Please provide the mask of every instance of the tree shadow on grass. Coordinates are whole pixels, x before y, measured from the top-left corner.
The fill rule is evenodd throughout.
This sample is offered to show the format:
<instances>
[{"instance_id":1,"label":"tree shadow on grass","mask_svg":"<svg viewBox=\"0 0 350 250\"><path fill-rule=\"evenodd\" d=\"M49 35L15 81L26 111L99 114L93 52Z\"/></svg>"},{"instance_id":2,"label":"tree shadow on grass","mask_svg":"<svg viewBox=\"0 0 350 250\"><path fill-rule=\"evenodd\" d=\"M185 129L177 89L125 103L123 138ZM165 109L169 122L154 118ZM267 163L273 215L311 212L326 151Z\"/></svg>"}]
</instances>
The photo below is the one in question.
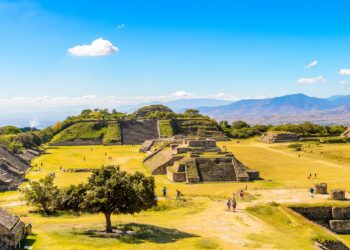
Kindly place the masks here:
<instances>
[{"instance_id":1,"label":"tree shadow on grass","mask_svg":"<svg viewBox=\"0 0 350 250\"><path fill-rule=\"evenodd\" d=\"M125 243L132 244L139 244L147 242L157 243L161 244L168 243L172 243L182 239L194 237L199 237L196 235L184 232L174 229L165 228L146 224L130 223L128 224L120 225L113 229L115 233L108 234L97 230L93 230L85 231L79 234L86 235L93 238L115 238Z\"/></svg>"}]
</instances>

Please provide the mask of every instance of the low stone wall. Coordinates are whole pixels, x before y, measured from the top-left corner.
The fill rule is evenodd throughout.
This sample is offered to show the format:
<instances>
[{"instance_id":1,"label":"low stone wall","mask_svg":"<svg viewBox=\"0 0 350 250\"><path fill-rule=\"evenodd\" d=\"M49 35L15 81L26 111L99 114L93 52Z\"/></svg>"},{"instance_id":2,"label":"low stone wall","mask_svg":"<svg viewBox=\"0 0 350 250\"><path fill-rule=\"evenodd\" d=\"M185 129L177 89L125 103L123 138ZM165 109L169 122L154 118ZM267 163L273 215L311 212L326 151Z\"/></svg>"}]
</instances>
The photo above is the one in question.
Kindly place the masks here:
<instances>
[{"instance_id":1,"label":"low stone wall","mask_svg":"<svg viewBox=\"0 0 350 250\"><path fill-rule=\"evenodd\" d=\"M350 206L346 207L334 207L328 206L306 207L293 207L293 206L289 208L302 215L308 219L317 223L335 232L335 233L346 234L350 234Z\"/></svg>"},{"instance_id":2,"label":"low stone wall","mask_svg":"<svg viewBox=\"0 0 350 250\"><path fill-rule=\"evenodd\" d=\"M322 206L320 207L291 207L292 210L302 215L308 219L315 221L324 220L328 220L326 221L333 219L332 211L332 207L330 206Z\"/></svg>"},{"instance_id":3,"label":"low stone wall","mask_svg":"<svg viewBox=\"0 0 350 250\"><path fill-rule=\"evenodd\" d=\"M187 143L189 147L216 147L216 141L214 140L187 140Z\"/></svg>"},{"instance_id":4,"label":"low stone wall","mask_svg":"<svg viewBox=\"0 0 350 250\"><path fill-rule=\"evenodd\" d=\"M173 172L171 169L171 167L168 167L167 170L167 176L171 182L186 182L186 173L184 172Z\"/></svg>"},{"instance_id":5,"label":"low stone wall","mask_svg":"<svg viewBox=\"0 0 350 250\"><path fill-rule=\"evenodd\" d=\"M51 143L48 145L53 146L78 146L95 145L100 145L102 144L102 140L76 140L74 141L69 141L63 142Z\"/></svg>"}]
</instances>

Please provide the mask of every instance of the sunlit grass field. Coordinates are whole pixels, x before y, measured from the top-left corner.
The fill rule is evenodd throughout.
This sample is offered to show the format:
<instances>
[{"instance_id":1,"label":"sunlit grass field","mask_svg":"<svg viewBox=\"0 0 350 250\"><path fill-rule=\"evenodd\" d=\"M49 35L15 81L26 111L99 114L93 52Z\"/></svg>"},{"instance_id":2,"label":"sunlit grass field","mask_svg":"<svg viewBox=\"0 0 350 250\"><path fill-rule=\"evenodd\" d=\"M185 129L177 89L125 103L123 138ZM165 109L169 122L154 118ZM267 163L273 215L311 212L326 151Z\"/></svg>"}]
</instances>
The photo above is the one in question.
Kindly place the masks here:
<instances>
[{"instance_id":1,"label":"sunlit grass field","mask_svg":"<svg viewBox=\"0 0 350 250\"><path fill-rule=\"evenodd\" d=\"M100 215L84 215L64 214L53 217L45 217L30 211L34 210L24 204L18 191L0 193L0 205L21 216L25 222L32 223L34 235L29 237L26 244L31 245L36 249L179 249L249 249L313 249L313 241L315 237L336 237L325 230L306 221L302 218L289 213L287 209L273 206L259 207L260 202L265 202L265 198L255 194L262 189L290 189L292 193L295 187L305 189L305 197L308 197L307 190L316 182L327 182L330 188L344 188L350 191L350 145L306 145L304 152L297 152L287 147L287 144L264 144L254 139L228 142L220 142L219 146L225 146L242 162L252 169L259 170L264 180L246 183L209 183L189 185L182 183L172 183L164 176L155 176L158 196L163 186L168 188L170 199L161 200L157 209L134 215L112 216L114 226L125 226L131 228L138 234L119 238L94 238L85 233L91 229L99 229L104 227L104 217ZM80 146L78 147L49 147L46 153L32 162L33 168L27 176L30 180L39 179L52 172L56 175L56 185L63 186L85 182L91 172L75 173L66 170L82 168L91 169L98 168L104 165L119 165L122 169L130 172L139 171L148 174L146 167L141 163L145 154L138 152L139 146ZM239 202L239 213L226 213L225 208L225 199L230 198L233 192L246 188L255 198L250 202ZM187 201L177 202L174 199L176 189L181 190ZM246 212L242 209L250 206L259 206ZM350 237L342 236L341 238L350 243ZM310 173L314 174L311 180L307 178ZM296 245L287 243L297 241Z\"/></svg>"}]
</instances>

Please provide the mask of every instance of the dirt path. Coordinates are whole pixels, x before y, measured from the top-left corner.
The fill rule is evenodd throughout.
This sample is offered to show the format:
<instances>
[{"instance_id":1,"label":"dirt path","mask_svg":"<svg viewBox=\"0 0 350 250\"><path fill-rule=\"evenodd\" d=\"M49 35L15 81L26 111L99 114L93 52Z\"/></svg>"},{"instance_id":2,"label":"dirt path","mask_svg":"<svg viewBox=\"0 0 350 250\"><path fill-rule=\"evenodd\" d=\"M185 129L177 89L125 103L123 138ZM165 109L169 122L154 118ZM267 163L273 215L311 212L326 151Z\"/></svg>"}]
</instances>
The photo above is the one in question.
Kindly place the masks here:
<instances>
[{"instance_id":1,"label":"dirt path","mask_svg":"<svg viewBox=\"0 0 350 250\"><path fill-rule=\"evenodd\" d=\"M242 202L238 201L238 208L236 213L225 211L225 201L209 201L206 209L198 214L191 215L191 219L186 220L181 226L182 230L210 238L219 239L226 245L232 247L232 249L253 249L253 242L249 240L249 235L253 233L265 233L271 231L269 225L248 213L244 209L250 206L274 201L280 203L315 203L323 201L329 197L326 195L316 195L315 198L311 198L306 190L302 189L275 189L271 190L258 190L250 191L252 195L257 195L259 199L249 202ZM261 249L275 249L271 246L264 246L264 248L258 248Z\"/></svg>"}]
</instances>

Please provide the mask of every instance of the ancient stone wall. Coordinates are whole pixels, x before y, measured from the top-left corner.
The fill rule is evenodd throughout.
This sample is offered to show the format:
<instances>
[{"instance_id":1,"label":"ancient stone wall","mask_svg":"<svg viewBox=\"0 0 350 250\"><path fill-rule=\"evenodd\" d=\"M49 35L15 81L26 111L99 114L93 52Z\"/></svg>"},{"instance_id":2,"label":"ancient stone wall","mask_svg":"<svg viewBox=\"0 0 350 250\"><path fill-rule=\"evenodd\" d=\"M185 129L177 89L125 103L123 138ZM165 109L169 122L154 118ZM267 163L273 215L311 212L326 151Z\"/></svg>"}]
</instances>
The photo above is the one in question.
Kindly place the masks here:
<instances>
[{"instance_id":1,"label":"ancient stone wall","mask_svg":"<svg viewBox=\"0 0 350 250\"><path fill-rule=\"evenodd\" d=\"M229 181L235 181L237 180L233 165L232 164L232 160L229 158L196 158L196 160L200 181L205 182Z\"/></svg>"},{"instance_id":2,"label":"ancient stone wall","mask_svg":"<svg viewBox=\"0 0 350 250\"><path fill-rule=\"evenodd\" d=\"M102 140L101 139L91 140L84 140L76 139L78 140L70 141L60 142L54 143L50 143L50 146L79 146L96 145L100 145L102 144Z\"/></svg>"},{"instance_id":3,"label":"ancient stone wall","mask_svg":"<svg viewBox=\"0 0 350 250\"><path fill-rule=\"evenodd\" d=\"M187 145L190 147L204 147L202 148L209 147L216 147L216 141L214 140L187 140Z\"/></svg>"},{"instance_id":4,"label":"ancient stone wall","mask_svg":"<svg viewBox=\"0 0 350 250\"><path fill-rule=\"evenodd\" d=\"M131 120L129 121L121 121L120 125L121 129L121 135L122 143L126 145L134 145L141 144L145 141L147 140L158 139L159 137L159 131L158 124L156 120L141 120L139 121L135 120Z\"/></svg>"}]
</instances>

